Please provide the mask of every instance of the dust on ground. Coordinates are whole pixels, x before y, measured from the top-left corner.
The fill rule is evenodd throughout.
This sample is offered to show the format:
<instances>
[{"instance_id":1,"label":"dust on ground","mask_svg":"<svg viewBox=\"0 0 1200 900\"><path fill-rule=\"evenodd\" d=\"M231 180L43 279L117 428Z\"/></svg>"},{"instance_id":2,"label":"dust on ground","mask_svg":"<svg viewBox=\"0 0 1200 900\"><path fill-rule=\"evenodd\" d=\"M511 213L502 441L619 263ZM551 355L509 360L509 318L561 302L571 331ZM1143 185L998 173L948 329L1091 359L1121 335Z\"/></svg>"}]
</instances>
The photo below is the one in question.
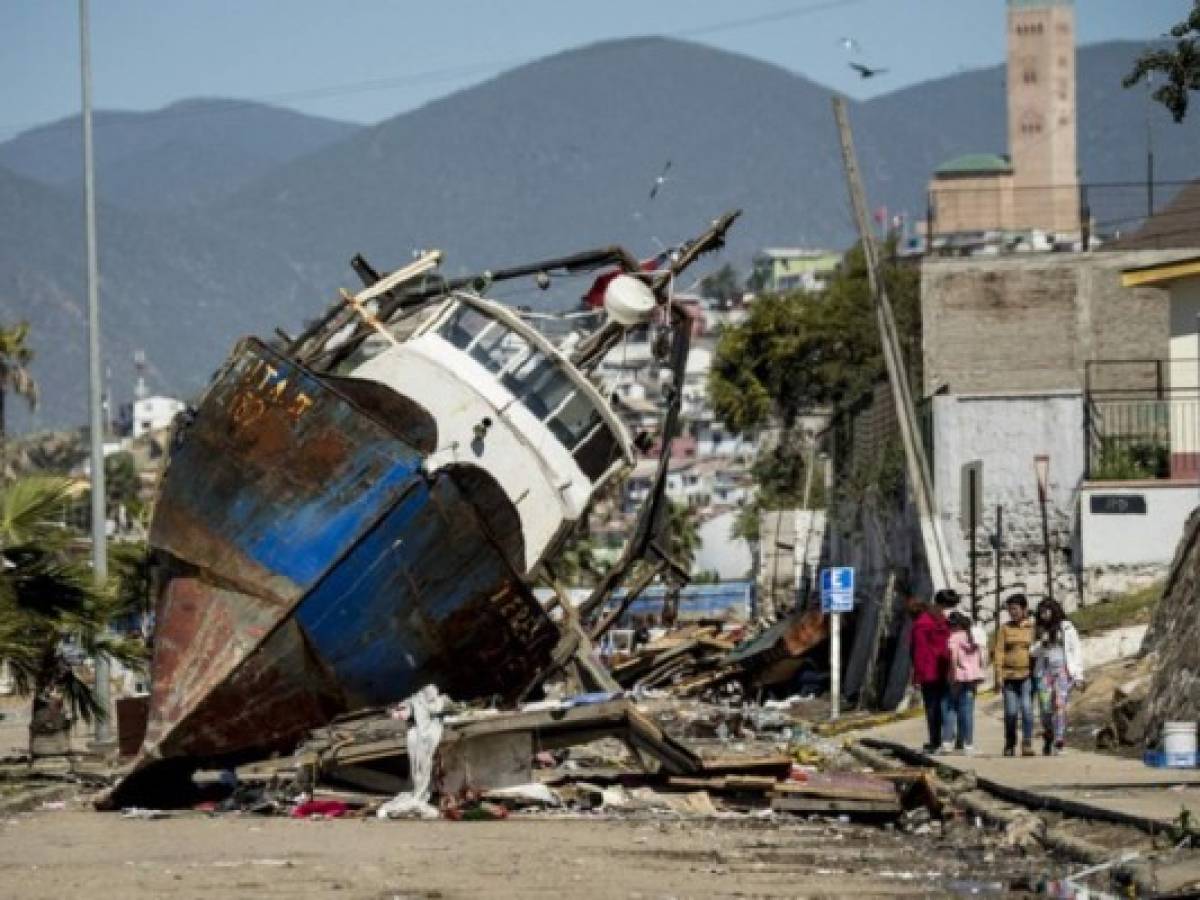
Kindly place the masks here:
<instances>
[{"instance_id":1,"label":"dust on ground","mask_svg":"<svg viewBox=\"0 0 1200 900\"><path fill-rule=\"evenodd\" d=\"M507 821L470 823L361 820L295 820L241 816L208 817L192 814L159 820L133 820L75 809L31 813L0 820L0 884L27 898L106 898L339 897L354 898L520 896L656 897L719 896L918 896L968 894L972 888L1023 894L1056 865L1046 857L999 848L996 834L962 821L904 834L903 830L825 820L625 820L513 818Z\"/></svg>"}]
</instances>

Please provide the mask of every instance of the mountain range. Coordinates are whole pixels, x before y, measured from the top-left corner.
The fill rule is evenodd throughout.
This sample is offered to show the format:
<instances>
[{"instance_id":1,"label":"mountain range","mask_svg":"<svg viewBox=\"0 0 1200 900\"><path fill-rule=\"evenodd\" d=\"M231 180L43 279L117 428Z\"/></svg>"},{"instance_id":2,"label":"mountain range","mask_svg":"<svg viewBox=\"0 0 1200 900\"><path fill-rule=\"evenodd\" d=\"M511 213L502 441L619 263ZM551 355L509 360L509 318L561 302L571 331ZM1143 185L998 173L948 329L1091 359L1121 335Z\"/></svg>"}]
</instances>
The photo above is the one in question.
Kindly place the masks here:
<instances>
[{"instance_id":1,"label":"mountain range","mask_svg":"<svg viewBox=\"0 0 1200 900\"><path fill-rule=\"evenodd\" d=\"M356 283L346 261L360 250L378 267L395 268L419 248L440 247L452 274L619 242L642 256L690 235L727 208L745 209L723 258L744 269L755 250L767 245L847 246L853 235L827 89L794 73L750 58L676 40L645 38L601 43L547 57L373 126L357 126L245 101L195 99L149 113L98 112L95 117L103 340L113 393L119 402L131 394L133 350L145 349L152 390L187 396L199 390L237 337L281 327L292 332L328 302L337 287ZM84 280L78 118L34 129L0 145L0 320L29 319L44 402L38 415L16 421L17 429L76 424L86 419ZM1004 68L996 67L957 74L849 106L871 204L914 217L924 216L927 179L940 162L966 152L1005 150ZM1113 43L1080 48L1078 55L1080 166L1085 181L1130 183L1128 187L1091 188L1090 200L1098 218L1115 226L1143 212L1147 114L1153 118L1157 179L1174 182L1196 176L1197 119L1178 126L1119 83L1142 44ZM649 190L669 160L667 178L652 200Z\"/></svg>"}]
</instances>

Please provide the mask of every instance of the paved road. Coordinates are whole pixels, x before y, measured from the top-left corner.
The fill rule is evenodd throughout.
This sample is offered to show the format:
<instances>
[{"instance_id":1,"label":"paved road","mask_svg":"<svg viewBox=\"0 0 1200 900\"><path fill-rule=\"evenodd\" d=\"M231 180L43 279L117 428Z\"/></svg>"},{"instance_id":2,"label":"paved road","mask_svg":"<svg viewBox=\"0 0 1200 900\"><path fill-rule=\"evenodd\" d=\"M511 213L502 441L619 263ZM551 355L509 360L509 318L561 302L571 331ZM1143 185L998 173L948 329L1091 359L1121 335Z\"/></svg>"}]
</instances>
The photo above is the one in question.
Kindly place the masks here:
<instances>
[{"instance_id":1,"label":"paved road","mask_svg":"<svg viewBox=\"0 0 1200 900\"><path fill-rule=\"evenodd\" d=\"M1200 771L1151 768L1136 760L1096 752L1068 749L1063 755L1054 757L1010 758L1003 756L1003 733L999 699L981 699L976 710L976 756L951 754L937 757L938 764L960 771L968 771L1004 786L1021 789L1169 824L1178 818L1183 807L1189 809L1194 817L1200 818ZM924 718L916 718L889 724L862 732L858 736L901 744L913 751L919 751L925 739ZM1035 739L1035 746L1040 749L1040 739Z\"/></svg>"}]
</instances>

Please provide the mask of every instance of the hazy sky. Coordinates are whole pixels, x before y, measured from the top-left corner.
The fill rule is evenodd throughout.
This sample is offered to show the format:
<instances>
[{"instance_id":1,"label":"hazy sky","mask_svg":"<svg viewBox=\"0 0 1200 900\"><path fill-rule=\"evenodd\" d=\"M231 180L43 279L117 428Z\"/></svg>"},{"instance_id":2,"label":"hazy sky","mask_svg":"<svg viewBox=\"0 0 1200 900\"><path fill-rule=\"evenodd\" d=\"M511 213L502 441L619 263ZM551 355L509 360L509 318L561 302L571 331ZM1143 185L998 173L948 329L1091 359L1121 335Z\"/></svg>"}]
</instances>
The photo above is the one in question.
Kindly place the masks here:
<instances>
[{"instance_id":1,"label":"hazy sky","mask_svg":"<svg viewBox=\"0 0 1200 900\"><path fill-rule=\"evenodd\" d=\"M956 71L999 63L1004 52L1004 0L661 0L441 0L435 3L387 0L91 0L95 104L98 108L153 109L186 97L211 96L261 99L316 114L360 122L375 122L491 76L515 64L598 40L649 34L678 36L772 62L860 98ZM73 0L0 0L0 141L31 126L77 112L79 102L77 3ZM1191 0L1077 0L1079 43L1156 37L1184 15ZM890 71L864 83L846 65L852 58ZM855 55L840 43L852 37L862 49Z\"/></svg>"}]
</instances>

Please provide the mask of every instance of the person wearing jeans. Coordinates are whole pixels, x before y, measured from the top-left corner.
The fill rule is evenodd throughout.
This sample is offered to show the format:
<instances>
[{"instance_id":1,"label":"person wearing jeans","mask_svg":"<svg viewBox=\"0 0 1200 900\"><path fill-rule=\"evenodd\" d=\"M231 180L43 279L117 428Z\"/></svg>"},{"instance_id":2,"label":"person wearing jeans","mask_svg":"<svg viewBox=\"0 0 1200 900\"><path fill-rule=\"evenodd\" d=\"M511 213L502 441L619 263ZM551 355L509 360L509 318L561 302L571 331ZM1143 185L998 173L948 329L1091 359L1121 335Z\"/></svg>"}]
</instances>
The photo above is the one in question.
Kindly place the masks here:
<instances>
[{"instance_id":1,"label":"person wearing jeans","mask_svg":"<svg viewBox=\"0 0 1200 900\"><path fill-rule=\"evenodd\" d=\"M966 753L973 753L973 729L975 696L978 684L983 680L983 648L973 634L971 620L963 613L954 610L948 617L951 632L948 642L949 662L949 690L950 706L957 726L956 749Z\"/></svg>"},{"instance_id":2,"label":"person wearing jeans","mask_svg":"<svg viewBox=\"0 0 1200 900\"><path fill-rule=\"evenodd\" d=\"M1040 603L1036 615L1036 639L1031 650L1036 678L1036 688L1043 725L1043 753L1047 755L1063 753L1067 726L1067 709L1071 691L1083 678L1082 644L1073 624L1067 619L1061 605L1048 597Z\"/></svg>"},{"instance_id":3,"label":"person wearing jeans","mask_svg":"<svg viewBox=\"0 0 1200 900\"><path fill-rule=\"evenodd\" d=\"M1018 720L1021 728L1022 756L1033 756L1033 675L1030 651L1034 636L1034 624L1028 614L1028 603L1024 594L1013 594L1005 600L1009 621L997 627L994 652L995 675L998 689L1002 690L1004 703L1004 728L1005 734L1004 755L1015 756Z\"/></svg>"},{"instance_id":4,"label":"person wearing jeans","mask_svg":"<svg viewBox=\"0 0 1200 900\"><path fill-rule=\"evenodd\" d=\"M925 603L916 598L910 598L909 612L914 618L911 634L913 680L920 687L928 731L928 740L924 750L932 753L942 751L945 738L949 658L947 644L950 634L950 628L946 618L946 610L956 606L959 598L955 590L938 591L932 604Z\"/></svg>"},{"instance_id":5,"label":"person wearing jeans","mask_svg":"<svg viewBox=\"0 0 1200 900\"><path fill-rule=\"evenodd\" d=\"M1023 678L1004 678L1002 683L1005 735L1004 755L1009 756L1015 755L1018 721L1020 722L1022 755L1029 756L1034 755L1032 743L1034 714L1033 709L1033 680L1030 675Z\"/></svg>"}]
</instances>

